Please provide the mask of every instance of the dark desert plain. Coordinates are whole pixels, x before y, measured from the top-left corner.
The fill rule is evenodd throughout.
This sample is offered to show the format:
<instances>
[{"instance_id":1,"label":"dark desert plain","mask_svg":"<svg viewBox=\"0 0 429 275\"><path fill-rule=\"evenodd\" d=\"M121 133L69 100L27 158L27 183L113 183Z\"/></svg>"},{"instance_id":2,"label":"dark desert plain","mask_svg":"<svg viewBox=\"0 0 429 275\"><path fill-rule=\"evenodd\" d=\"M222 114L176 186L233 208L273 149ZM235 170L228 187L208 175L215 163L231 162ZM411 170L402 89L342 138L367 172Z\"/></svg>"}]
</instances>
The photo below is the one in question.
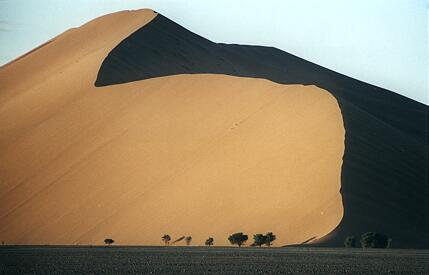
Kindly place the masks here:
<instances>
[{"instance_id":1,"label":"dark desert plain","mask_svg":"<svg viewBox=\"0 0 429 275\"><path fill-rule=\"evenodd\" d=\"M155 11L145 9L108 14L62 34L0 68L0 240L6 244L0 247L0 274L98 273L125 274L195 273L240 274L258 273L285 274L429 274L428 106L400 95L330 70L275 48L270 47L215 43L189 31ZM378 232L389 237L389 248L360 248L359 237L366 232ZM253 234L272 232L277 236L272 247L250 247ZM174 239L192 235L191 246L174 245L162 246L162 234L170 234ZM228 235L241 231L249 235L246 245L240 248L230 246ZM358 248L343 248L347 236L356 236ZM208 236L215 238L213 247L202 247ZM102 241L110 237L116 242L106 247Z\"/></svg>"},{"instance_id":2,"label":"dark desert plain","mask_svg":"<svg viewBox=\"0 0 429 275\"><path fill-rule=\"evenodd\" d=\"M429 274L429 254L428 250L394 249L372 249L322 248L247 248L215 247L208 248L202 247L140 247L136 246L122 247L76 247L60 246L56 247L30 246L0 248L0 274L10 274L14 273L29 274L175 274L321 274Z\"/></svg>"}]
</instances>

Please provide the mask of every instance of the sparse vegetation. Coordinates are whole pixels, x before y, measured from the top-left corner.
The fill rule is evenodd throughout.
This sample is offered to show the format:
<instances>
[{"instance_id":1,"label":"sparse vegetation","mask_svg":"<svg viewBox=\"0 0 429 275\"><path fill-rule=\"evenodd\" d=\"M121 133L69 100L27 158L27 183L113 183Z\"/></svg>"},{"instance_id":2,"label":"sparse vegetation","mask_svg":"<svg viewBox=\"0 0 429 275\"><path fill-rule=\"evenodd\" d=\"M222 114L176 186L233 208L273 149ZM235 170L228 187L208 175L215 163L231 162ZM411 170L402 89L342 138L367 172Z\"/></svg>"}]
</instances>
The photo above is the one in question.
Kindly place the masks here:
<instances>
[{"instance_id":1,"label":"sparse vegetation","mask_svg":"<svg viewBox=\"0 0 429 275\"><path fill-rule=\"evenodd\" d=\"M237 233L235 233L229 236L228 238L229 242L233 245L238 245L240 248L248 239L248 235L246 235L241 232Z\"/></svg>"},{"instance_id":2,"label":"sparse vegetation","mask_svg":"<svg viewBox=\"0 0 429 275\"><path fill-rule=\"evenodd\" d=\"M265 244L269 247L270 247L272 243L276 240L276 234L275 236L272 232L268 232L265 236L266 238L266 242Z\"/></svg>"},{"instance_id":3,"label":"sparse vegetation","mask_svg":"<svg viewBox=\"0 0 429 275\"><path fill-rule=\"evenodd\" d=\"M361 236L360 241L362 248L387 248L389 245L391 241L386 235L380 233L370 232L366 232Z\"/></svg>"},{"instance_id":4,"label":"sparse vegetation","mask_svg":"<svg viewBox=\"0 0 429 275\"><path fill-rule=\"evenodd\" d=\"M276 236L271 232L269 232L265 235L261 234L255 234L253 238L254 238L254 244L253 242L252 246L257 246L261 247L262 245L271 246L272 242L273 242L276 240Z\"/></svg>"},{"instance_id":5,"label":"sparse vegetation","mask_svg":"<svg viewBox=\"0 0 429 275\"><path fill-rule=\"evenodd\" d=\"M214 239L211 237L210 237L205 241L205 245L210 247L211 246L214 244Z\"/></svg>"},{"instance_id":6,"label":"sparse vegetation","mask_svg":"<svg viewBox=\"0 0 429 275\"><path fill-rule=\"evenodd\" d=\"M266 243L266 236L262 234L256 234L253 236L254 242L252 245L253 246L258 246L260 247Z\"/></svg>"},{"instance_id":7,"label":"sparse vegetation","mask_svg":"<svg viewBox=\"0 0 429 275\"><path fill-rule=\"evenodd\" d=\"M105 239L104 242L105 244L110 246L110 245L114 243L114 240L109 238Z\"/></svg>"},{"instance_id":8,"label":"sparse vegetation","mask_svg":"<svg viewBox=\"0 0 429 275\"><path fill-rule=\"evenodd\" d=\"M354 236L347 236L344 242L344 246L348 248L355 248L356 246L356 237Z\"/></svg>"},{"instance_id":9,"label":"sparse vegetation","mask_svg":"<svg viewBox=\"0 0 429 275\"><path fill-rule=\"evenodd\" d=\"M187 244L189 246L191 244L192 238L191 236L189 236L185 237L186 246Z\"/></svg>"},{"instance_id":10,"label":"sparse vegetation","mask_svg":"<svg viewBox=\"0 0 429 275\"><path fill-rule=\"evenodd\" d=\"M169 245L170 241L171 241L171 237L167 234L166 234L162 236L162 240L166 246Z\"/></svg>"}]
</instances>

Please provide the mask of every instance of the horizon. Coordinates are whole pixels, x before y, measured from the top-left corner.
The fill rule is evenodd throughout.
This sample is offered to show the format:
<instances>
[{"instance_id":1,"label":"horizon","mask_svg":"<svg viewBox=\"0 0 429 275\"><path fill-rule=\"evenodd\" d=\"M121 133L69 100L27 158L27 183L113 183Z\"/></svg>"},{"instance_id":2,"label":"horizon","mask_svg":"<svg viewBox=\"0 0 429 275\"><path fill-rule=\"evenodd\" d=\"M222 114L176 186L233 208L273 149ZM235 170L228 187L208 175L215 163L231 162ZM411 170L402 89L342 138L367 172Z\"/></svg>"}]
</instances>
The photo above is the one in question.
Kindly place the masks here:
<instances>
[{"instance_id":1,"label":"horizon","mask_svg":"<svg viewBox=\"0 0 429 275\"><path fill-rule=\"evenodd\" d=\"M41 1L3 0L0 5L0 65L4 65L70 28L79 26L95 18L105 14L128 9L150 8L157 11L193 32L215 42L275 47L309 61L359 80L381 87L425 104L429 105L428 84L428 45L427 40L428 2L423 0L409 1L362 1L346 5L337 0L322 4L312 1L306 1L299 3L270 1L262 7L255 1L247 1L245 9L238 3L229 3L225 1L212 3L189 0L178 4L173 1L155 1L151 0L133 1L97 0L91 1L79 0L72 3L48 0Z\"/></svg>"}]
</instances>

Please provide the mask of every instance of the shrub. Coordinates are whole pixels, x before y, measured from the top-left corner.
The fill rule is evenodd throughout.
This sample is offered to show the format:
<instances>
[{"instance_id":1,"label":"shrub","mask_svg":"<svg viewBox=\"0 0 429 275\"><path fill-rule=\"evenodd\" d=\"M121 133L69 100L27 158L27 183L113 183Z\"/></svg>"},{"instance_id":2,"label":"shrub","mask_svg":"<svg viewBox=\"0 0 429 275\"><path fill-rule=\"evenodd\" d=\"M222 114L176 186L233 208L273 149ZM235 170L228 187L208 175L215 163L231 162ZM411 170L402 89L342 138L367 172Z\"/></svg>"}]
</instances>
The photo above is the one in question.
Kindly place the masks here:
<instances>
[{"instance_id":1,"label":"shrub","mask_svg":"<svg viewBox=\"0 0 429 275\"><path fill-rule=\"evenodd\" d=\"M205 245L211 247L209 246L213 245L214 241L215 240L211 237L210 237L205 241Z\"/></svg>"},{"instance_id":2,"label":"shrub","mask_svg":"<svg viewBox=\"0 0 429 275\"><path fill-rule=\"evenodd\" d=\"M354 236L347 236L344 242L344 246L348 248L352 248L356 247L356 237Z\"/></svg>"},{"instance_id":3,"label":"shrub","mask_svg":"<svg viewBox=\"0 0 429 275\"><path fill-rule=\"evenodd\" d=\"M108 238L104 240L104 242L106 245L110 245L114 243L114 240L109 238Z\"/></svg>"},{"instance_id":4,"label":"shrub","mask_svg":"<svg viewBox=\"0 0 429 275\"><path fill-rule=\"evenodd\" d=\"M248 240L248 235L246 235L241 232L237 233L235 233L229 236L228 240L229 240L232 245L236 244L237 245L240 247Z\"/></svg>"},{"instance_id":5,"label":"shrub","mask_svg":"<svg viewBox=\"0 0 429 275\"><path fill-rule=\"evenodd\" d=\"M252 245L253 246L257 246L261 247L262 245L266 244L266 240L267 240L266 236L262 234L256 234L253 236L254 242Z\"/></svg>"},{"instance_id":6,"label":"shrub","mask_svg":"<svg viewBox=\"0 0 429 275\"><path fill-rule=\"evenodd\" d=\"M360 242L362 247L365 248L387 248L389 243L389 240L387 236L383 234L379 233L371 232L365 232L361 237Z\"/></svg>"},{"instance_id":7,"label":"shrub","mask_svg":"<svg viewBox=\"0 0 429 275\"><path fill-rule=\"evenodd\" d=\"M276 239L276 235L275 235L271 232L269 232L265 235L266 239L266 243L265 243L268 247L271 246L272 242L274 242Z\"/></svg>"},{"instance_id":8,"label":"shrub","mask_svg":"<svg viewBox=\"0 0 429 275\"><path fill-rule=\"evenodd\" d=\"M167 234L166 234L162 236L162 239L165 245L169 245L170 241L171 241L171 237Z\"/></svg>"},{"instance_id":9,"label":"shrub","mask_svg":"<svg viewBox=\"0 0 429 275\"><path fill-rule=\"evenodd\" d=\"M185 238L186 245L190 246L189 245L191 244L192 238L193 237L189 236Z\"/></svg>"},{"instance_id":10,"label":"shrub","mask_svg":"<svg viewBox=\"0 0 429 275\"><path fill-rule=\"evenodd\" d=\"M250 246L257 246L261 247L263 245L271 246L272 242L273 242L276 240L276 236L271 232L269 232L265 235L261 234L255 234L253 238L254 238L254 243Z\"/></svg>"}]
</instances>

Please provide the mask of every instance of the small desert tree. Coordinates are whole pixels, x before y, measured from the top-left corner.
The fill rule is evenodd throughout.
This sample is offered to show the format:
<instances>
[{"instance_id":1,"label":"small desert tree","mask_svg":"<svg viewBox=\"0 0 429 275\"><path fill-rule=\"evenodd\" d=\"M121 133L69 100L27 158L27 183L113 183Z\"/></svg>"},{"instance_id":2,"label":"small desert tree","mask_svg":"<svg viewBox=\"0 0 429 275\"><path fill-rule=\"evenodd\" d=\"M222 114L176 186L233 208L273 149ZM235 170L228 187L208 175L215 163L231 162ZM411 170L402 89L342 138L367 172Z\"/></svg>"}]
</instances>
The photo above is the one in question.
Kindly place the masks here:
<instances>
[{"instance_id":1,"label":"small desert tree","mask_svg":"<svg viewBox=\"0 0 429 275\"><path fill-rule=\"evenodd\" d=\"M276 239L276 234L275 236L272 232L268 232L265 236L266 240L265 244L269 247Z\"/></svg>"},{"instance_id":2,"label":"small desert tree","mask_svg":"<svg viewBox=\"0 0 429 275\"><path fill-rule=\"evenodd\" d=\"M167 234L166 234L162 236L162 240L166 246L169 245L170 241L171 241L171 237Z\"/></svg>"},{"instance_id":3,"label":"small desert tree","mask_svg":"<svg viewBox=\"0 0 429 275\"><path fill-rule=\"evenodd\" d=\"M383 234L379 233L371 232L365 232L361 237L360 241L362 248L387 248L389 244L389 240L387 236Z\"/></svg>"},{"instance_id":4,"label":"small desert tree","mask_svg":"<svg viewBox=\"0 0 429 275\"><path fill-rule=\"evenodd\" d=\"M240 248L248 239L248 235L246 235L241 232L237 233L235 233L229 236L228 241L233 245L235 244L239 246Z\"/></svg>"},{"instance_id":5,"label":"small desert tree","mask_svg":"<svg viewBox=\"0 0 429 275\"><path fill-rule=\"evenodd\" d=\"M256 234L253 236L254 242L252 245L253 246L257 246L261 247L262 245L266 244L266 239L267 239L265 235L261 234Z\"/></svg>"},{"instance_id":6,"label":"small desert tree","mask_svg":"<svg viewBox=\"0 0 429 275\"><path fill-rule=\"evenodd\" d=\"M190 246L189 245L191 244L192 238L191 236L187 236L185 239L186 245Z\"/></svg>"},{"instance_id":7,"label":"small desert tree","mask_svg":"<svg viewBox=\"0 0 429 275\"><path fill-rule=\"evenodd\" d=\"M344 246L348 248L352 248L356 247L356 237L354 236L347 236L344 242Z\"/></svg>"},{"instance_id":8,"label":"small desert tree","mask_svg":"<svg viewBox=\"0 0 429 275\"><path fill-rule=\"evenodd\" d=\"M215 240L211 237L210 237L205 241L205 245L210 247L211 246L213 245L214 241Z\"/></svg>"},{"instance_id":9,"label":"small desert tree","mask_svg":"<svg viewBox=\"0 0 429 275\"><path fill-rule=\"evenodd\" d=\"M114 240L109 238L105 239L104 242L105 244L110 246L110 245L114 243Z\"/></svg>"}]
</instances>

